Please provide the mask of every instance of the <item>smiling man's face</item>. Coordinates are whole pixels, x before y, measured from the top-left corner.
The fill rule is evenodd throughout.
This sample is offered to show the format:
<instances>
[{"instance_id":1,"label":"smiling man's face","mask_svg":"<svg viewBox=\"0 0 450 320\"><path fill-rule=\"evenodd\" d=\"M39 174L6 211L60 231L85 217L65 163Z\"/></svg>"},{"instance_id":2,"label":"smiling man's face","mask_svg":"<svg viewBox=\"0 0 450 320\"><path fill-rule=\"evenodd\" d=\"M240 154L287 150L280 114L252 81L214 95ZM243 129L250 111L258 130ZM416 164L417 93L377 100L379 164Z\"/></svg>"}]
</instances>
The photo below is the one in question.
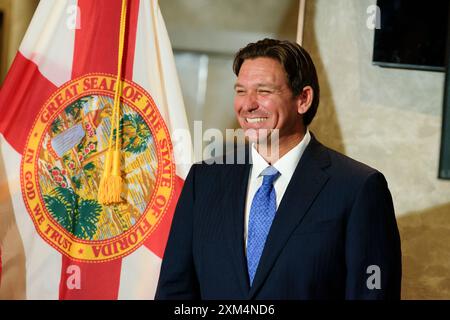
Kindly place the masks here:
<instances>
[{"instance_id":1,"label":"smiling man's face","mask_svg":"<svg viewBox=\"0 0 450 320\"><path fill-rule=\"evenodd\" d=\"M297 139L302 133L303 128L302 121L302 116L298 113L299 103L299 97L294 97L292 92L287 82L287 77L283 67L277 60L265 57L245 60L241 66L235 86L235 92L234 107L236 115L241 127L245 130L247 135L251 141L256 141L262 137L257 133L262 129L269 131L273 129L279 129L279 142L281 147L288 140Z\"/></svg>"}]
</instances>

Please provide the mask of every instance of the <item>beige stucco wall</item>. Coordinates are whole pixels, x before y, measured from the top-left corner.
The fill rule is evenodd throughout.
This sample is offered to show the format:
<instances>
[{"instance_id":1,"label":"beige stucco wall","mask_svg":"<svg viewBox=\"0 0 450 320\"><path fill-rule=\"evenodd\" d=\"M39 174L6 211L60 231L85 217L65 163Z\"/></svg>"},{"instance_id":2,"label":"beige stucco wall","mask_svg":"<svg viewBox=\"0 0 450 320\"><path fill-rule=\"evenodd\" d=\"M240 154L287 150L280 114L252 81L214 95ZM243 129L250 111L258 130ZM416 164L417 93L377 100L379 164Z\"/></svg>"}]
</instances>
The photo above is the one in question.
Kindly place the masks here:
<instances>
[{"instance_id":1,"label":"beige stucco wall","mask_svg":"<svg viewBox=\"0 0 450 320\"><path fill-rule=\"evenodd\" d=\"M356 159L375 167L385 174L392 193L402 239L403 261L403 299L422 299L431 298L450 299L450 181L437 180L443 101L444 73L381 68L371 65L373 38L373 31L367 28L366 23L369 16L366 12L368 6L375 4L375 0L307 0L304 46L310 51L318 69L322 92L320 108L312 129L323 142Z\"/></svg>"},{"instance_id":2,"label":"beige stucco wall","mask_svg":"<svg viewBox=\"0 0 450 320\"><path fill-rule=\"evenodd\" d=\"M0 53L0 57L2 60L0 74L0 82L2 81L15 56L32 16L39 1L37 0L0 0L0 9L3 13L4 17L2 30L4 31L2 39L3 43L1 47L3 51Z\"/></svg>"}]
</instances>

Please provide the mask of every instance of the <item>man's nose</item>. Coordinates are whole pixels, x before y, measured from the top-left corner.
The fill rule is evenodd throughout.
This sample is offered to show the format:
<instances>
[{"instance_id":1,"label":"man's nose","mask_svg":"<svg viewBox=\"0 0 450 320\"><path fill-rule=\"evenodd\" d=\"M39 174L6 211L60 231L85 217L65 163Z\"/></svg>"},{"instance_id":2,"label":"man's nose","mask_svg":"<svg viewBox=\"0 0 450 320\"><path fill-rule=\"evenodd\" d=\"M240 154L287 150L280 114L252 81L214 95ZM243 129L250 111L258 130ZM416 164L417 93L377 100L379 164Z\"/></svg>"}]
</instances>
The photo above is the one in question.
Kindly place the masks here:
<instances>
[{"instance_id":1,"label":"man's nose","mask_svg":"<svg viewBox=\"0 0 450 320\"><path fill-rule=\"evenodd\" d=\"M248 92L245 99L243 102L243 108L247 111L249 112L254 110L258 108L258 104L257 97L256 93L252 92Z\"/></svg>"}]
</instances>

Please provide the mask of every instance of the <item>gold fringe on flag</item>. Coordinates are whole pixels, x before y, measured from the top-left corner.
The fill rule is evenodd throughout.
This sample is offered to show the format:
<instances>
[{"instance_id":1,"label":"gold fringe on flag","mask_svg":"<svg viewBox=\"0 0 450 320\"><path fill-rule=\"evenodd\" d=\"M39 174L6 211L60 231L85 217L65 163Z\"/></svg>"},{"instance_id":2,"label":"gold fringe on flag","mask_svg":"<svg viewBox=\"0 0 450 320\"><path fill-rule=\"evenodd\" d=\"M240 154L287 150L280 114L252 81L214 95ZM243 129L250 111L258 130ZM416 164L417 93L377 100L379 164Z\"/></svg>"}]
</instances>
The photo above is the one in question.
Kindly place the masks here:
<instances>
[{"instance_id":1,"label":"gold fringe on flag","mask_svg":"<svg viewBox=\"0 0 450 320\"><path fill-rule=\"evenodd\" d=\"M122 84L121 82L122 66L126 21L127 7L127 0L122 0L119 37L118 63L118 67L115 91L113 111L111 118L111 126L109 140L109 144L102 176L99 186L98 195L98 199L100 203L106 205L121 203L121 194L123 185L123 181L121 173L121 150L120 119L120 103ZM113 150L113 142L115 136L115 144Z\"/></svg>"}]
</instances>

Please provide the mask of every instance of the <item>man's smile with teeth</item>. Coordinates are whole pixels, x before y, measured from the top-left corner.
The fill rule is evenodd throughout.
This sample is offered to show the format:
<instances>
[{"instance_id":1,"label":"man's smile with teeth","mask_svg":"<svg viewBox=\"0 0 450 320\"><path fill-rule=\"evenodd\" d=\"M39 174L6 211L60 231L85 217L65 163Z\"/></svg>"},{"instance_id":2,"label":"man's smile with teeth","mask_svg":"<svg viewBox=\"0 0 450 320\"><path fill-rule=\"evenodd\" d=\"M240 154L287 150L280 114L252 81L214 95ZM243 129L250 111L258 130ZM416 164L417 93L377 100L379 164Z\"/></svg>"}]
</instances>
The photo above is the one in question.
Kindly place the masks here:
<instances>
[{"instance_id":1,"label":"man's smile with teeth","mask_svg":"<svg viewBox=\"0 0 450 320\"><path fill-rule=\"evenodd\" d=\"M262 118L263 117L259 118L246 118L246 121L249 123L256 123L263 122L268 119L266 118Z\"/></svg>"}]
</instances>

